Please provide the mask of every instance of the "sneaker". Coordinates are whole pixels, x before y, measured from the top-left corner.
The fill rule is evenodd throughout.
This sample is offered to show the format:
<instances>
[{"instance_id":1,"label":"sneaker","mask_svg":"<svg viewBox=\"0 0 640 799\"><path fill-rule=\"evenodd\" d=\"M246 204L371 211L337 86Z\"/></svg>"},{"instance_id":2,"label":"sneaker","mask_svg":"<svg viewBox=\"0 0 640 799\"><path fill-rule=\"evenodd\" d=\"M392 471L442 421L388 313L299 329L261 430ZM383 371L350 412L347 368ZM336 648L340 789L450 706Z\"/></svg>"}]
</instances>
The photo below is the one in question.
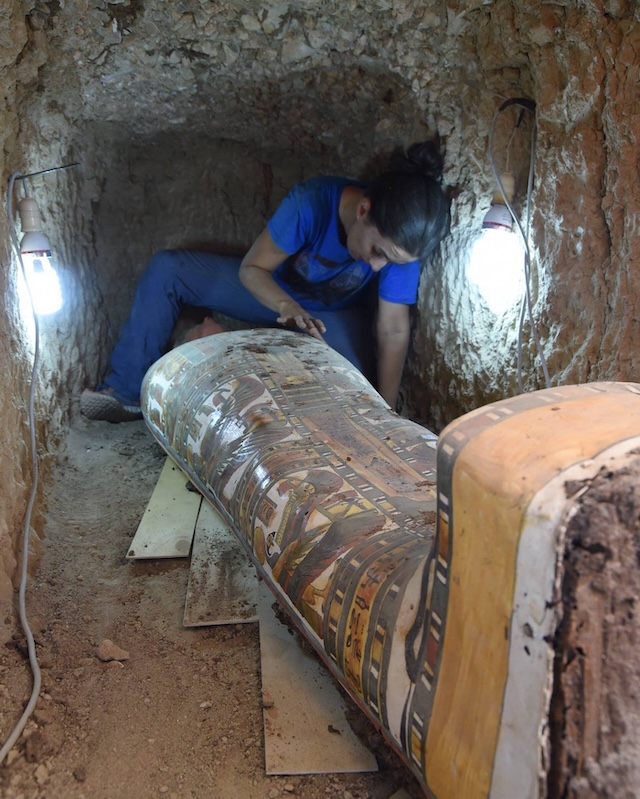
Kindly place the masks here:
<instances>
[{"instance_id":1,"label":"sneaker","mask_svg":"<svg viewBox=\"0 0 640 799\"><path fill-rule=\"evenodd\" d=\"M85 389L80 395L80 410L85 417L92 420L99 420L117 423L136 420L142 418L142 414L139 403L130 404L112 388L108 387L98 390Z\"/></svg>"}]
</instances>

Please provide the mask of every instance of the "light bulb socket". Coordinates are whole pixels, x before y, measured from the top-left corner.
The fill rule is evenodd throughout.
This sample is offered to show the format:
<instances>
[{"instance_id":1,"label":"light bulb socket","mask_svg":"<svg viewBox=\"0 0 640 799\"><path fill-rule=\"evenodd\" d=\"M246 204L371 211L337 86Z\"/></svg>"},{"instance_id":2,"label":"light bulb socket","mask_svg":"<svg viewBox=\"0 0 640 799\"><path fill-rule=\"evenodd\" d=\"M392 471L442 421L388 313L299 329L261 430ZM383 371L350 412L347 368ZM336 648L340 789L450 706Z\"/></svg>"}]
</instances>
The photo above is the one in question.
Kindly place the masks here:
<instances>
[{"instance_id":1,"label":"light bulb socket","mask_svg":"<svg viewBox=\"0 0 640 799\"><path fill-rule=\"evenodd\" d=\"M20 251L22 254L33 253L44 253L51 257L51 245L46 235L40 230L30 230L23 235L20 245Z\"/></svg>"},{"instance_id":2,"label":"light bulb socket","mask_svg":"<svg viewBox=\"0 0 640 799\"><path fill-rule=\"evenodd\" d=\"M22 232L31 232L42 231L42 222L39 208L37 203L32 197L26 197L21 199L18 205L18 211L20 218Z\"/></svg>"},{"instance_id":3,"label":"light bulb socket","mask_svg":"<svg viewBox=\"0 0 640 799\"><path fill-rule=\"evenodd\" d=\"M490 207L483 220L482 225L483 229L497 229L511 232L513 223L511 214L507 207L503 204L495 203Z\"/></svg>"}]
</instances>

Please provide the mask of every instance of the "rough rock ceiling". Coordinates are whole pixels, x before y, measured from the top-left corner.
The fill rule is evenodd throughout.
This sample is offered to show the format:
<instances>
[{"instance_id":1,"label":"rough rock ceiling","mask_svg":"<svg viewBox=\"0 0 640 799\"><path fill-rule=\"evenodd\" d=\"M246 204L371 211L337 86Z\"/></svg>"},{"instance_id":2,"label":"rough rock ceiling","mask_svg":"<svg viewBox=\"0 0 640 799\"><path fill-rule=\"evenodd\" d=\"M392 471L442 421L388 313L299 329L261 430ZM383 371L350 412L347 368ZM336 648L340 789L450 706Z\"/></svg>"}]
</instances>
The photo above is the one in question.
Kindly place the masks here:
<instances>
[{"instance_id":1,"label":"rough rock ceiling","mask_svg":"<svg viewBox=\"0 0 640 799\"><path fill-rule=\"evenodd\" d=\"M143 137L164 129L208 132L218 137L288 148L335 147L339 142L383 140L397 130L427 129L432 124L427 112L430 98L465 56L456 41L473 22L473 12L484 4L475 0L457 4L455 15L439 0L417 4L411 0L303 0L269 3L252 0L181 0L172 3L165 0L51 0L34 3L28 20L34 31L43 31L61 57L57 63L49 62L40 73L45 95L78 120L117 122Z\"/></svg>"}]
</instances>

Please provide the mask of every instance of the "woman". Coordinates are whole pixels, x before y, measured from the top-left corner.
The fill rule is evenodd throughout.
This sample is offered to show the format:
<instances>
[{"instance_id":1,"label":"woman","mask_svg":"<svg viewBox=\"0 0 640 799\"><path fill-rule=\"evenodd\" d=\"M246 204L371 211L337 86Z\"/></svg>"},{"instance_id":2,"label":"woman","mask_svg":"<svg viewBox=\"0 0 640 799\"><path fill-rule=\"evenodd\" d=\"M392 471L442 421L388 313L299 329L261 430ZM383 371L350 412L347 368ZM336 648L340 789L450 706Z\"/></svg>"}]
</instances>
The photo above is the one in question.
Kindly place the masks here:
<instances>
[{"instance_id":1,"label":"woman","mask_svg":"<svg viewBox=\"0 0 640 799\"><path fill-rule=\"evenodd\" d=\"M111 357L111 371L97 390L85 390L81 396L81 412L89 418L116 422L139 418L139 390L146 370L165 350L183 304L205 307L255 325L292 327L325 341L355 365L375 386L391 407L395 407L410 334L409 308L416 301L421 261L427 257L441 241L448 225L448 205L441 186L442 159L432 141L394 152L385 171L371 183L335 177L316 178L293 187L243 259L185 250L164 250L154 256L140 279L130 313ZM377 310L371 306L371 288L377 288Z\"/></svg>"}]
</instances>

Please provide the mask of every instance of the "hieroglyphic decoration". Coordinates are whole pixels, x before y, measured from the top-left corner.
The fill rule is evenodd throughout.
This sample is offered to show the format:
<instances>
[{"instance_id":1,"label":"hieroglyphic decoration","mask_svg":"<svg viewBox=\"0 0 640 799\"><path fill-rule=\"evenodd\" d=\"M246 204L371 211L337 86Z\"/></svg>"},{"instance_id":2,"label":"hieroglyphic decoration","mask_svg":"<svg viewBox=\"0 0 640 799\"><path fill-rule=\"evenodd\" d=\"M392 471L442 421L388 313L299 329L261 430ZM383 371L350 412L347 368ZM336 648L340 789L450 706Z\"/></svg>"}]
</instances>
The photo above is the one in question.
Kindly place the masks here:
<instances>
[{"instance_id":1,"label":"hieroglyphic decoration","mask_svg":"<svg viewBox=\"0 0 640 799\"><path fill-rule=\"evenodd\" d=\"M436 436L419 425L393 414L364 378L331 349L301 334L261 330L221 335L184 345L170 353L155 366L145 381L145 416L156 437L231 524L272 588L283 601L337 677L382 728L401 752L410 751L414 769L424 773L424 741L446 615L448 544L434 547L436 510L435 474Z\"/></svg>"},{"instance_id":2,"label":"hieroglyphic decoration","mask_svg":"<svg viewBox=\"0 0 640 799\"><path fill-rule=\"evenodd\" d=\"M604 449L640 431L640 389L630 384L597 384L538 392L493 404L456 420L440 437L392 412L367 382L341 356L308 336L273 329L225 333L180 346L151 367L143 387L143 411L151 432L234 529L267 584L336 677L407 762L428 796L440 799L543 797L547 701L552 671L552 640L557 620L557 573L561 559L563 513L568 513L568 498L556 487L575 464L593 472Z\"/></svg>"},{"instance_id":3,"label":"hieroglyphic decoration","mask_svg":"<svg viewBox=\"0 0 640 799\"><path fill-rule=\"evenodd\" d=\"M439 799L453 796L538 799L546 796L549 739L548 704L553 678L553 639L562 605L559 592L563 555L565 521L573 506L573 493L565 488L574 480L589 480L611 459L638 446L640 426L640 387L634 384L598 383L532 392L485 406L456 420L441 433L438 446L439 535L443 535L445 518L452 539L446 635L441 647L437 689L426 740L428 789Z\"/></svg>"}]
</instances>

